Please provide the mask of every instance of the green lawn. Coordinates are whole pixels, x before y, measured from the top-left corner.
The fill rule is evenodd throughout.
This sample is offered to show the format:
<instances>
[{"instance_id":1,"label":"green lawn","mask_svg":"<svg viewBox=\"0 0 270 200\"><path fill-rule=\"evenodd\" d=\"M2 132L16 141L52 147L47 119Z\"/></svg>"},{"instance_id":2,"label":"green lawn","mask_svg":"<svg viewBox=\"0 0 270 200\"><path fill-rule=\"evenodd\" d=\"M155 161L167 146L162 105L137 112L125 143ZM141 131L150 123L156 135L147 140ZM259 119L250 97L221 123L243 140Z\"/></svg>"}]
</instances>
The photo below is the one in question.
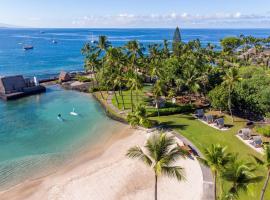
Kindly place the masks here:
<instances>
[{"instance_id":1,"label":"green lawn","mask_svg":"<svg viewBox=\"0 0 270 200\"><path fill-rule=\"evenodd\" d=\"M121 110L123 109L123 105L126 105L125 106L125 109L131 109L131 91L129 90L125 90L127 91L123 91L123 94L124 104L123 104L121 96L120 96L118 92L116 92L116 96L114 95L113 99L112 100L113 105L117 107ZM145 94L145 92L150 92L152 88L153 87L149 85L145 85L142 90L139 90L137 95L135 90L134 92L133 90L133 104L135 105L139 103L142 103L146 105L149 103L147 102L149 99ZM151 109L151 107L147 106L147 109ZM117 95L118 103L118 105L116 99L116 98Z\"/></svg>"},{"instance_id":2,"label":"green lawn","mask_svg":"<svg viewBox=\"0 0 270 200\"><path fill-rule=\"evenodd\" d=\"M230 152L238 153L240 158L243 159L254 160L249 155L255 155L260 157L261 155L249 147L237 138L235 135L239 129L243 128L246 122L242 119L237 118L232 125L231 120L228 116L225 116L225 123L233 126L227 131L220 131L204 124L196 119L191 115L183 114L179 114L177 115L164 116L158 117L154 117L150 119L156 120L169 126L190 140L195 146L199 148L202 153L204 148L217 143L227 147L227 150ZM260 182L262 183L255 185L252 194L241 194L239 200L257 200L260 196L260 192L264 182ZM146 106L148 98L144 93L151 90L151 86L145 86L142 91L138 91L138 103L144 103ZM123 94L126 109L131 109L131 102L130 91L124 91ZM117 93L119 103L117 106L115 95L113 99L113 104L121 110L123 105L122 103L121 96ZM266 172L264 168L258 168L258 175L262 175L265 176ZM270 199L270 187L269 185L266 195L265 200ZM136 93L134 90L133 96L134 104L137 103L136 97ZM154 107L148 106L147 107L148 110L154 109Z\"/></svg>"},{"instance_id":3,"label":"green lawn","mask_svg":"<svg viewBox=\"0 0 270 200\"><path fill-rule=\"evenodd\" d=\"M218 143L224 146L227 146L227 150L231 152L238 153L241 158L251 160L250 154L261 156L259 154L246 145L241 141L237 138L235 136L238 130L244 126L245 122L240 119L236 119L236 122L234 122L233 127L226 131L220 131L206 125L199 121L194 119L191 115L178 114L178 115L165 116L159 117L150 118L165 124L169 126L180 133L191 141L195 146L199 148L202 153L205 147ZM255 200L259 199L260 191L262 187L263 182L255 186L254 193L253 195L249 196L245 194L241 194L239 199L244 200L254 199ZM266 171L261 168L258 170L258 174L265 175ZM270 199L270 186L268 189L265 199ZM231 120L226 116L224 121L228 124L230 124Z\"/></svg>"}]
</instances>

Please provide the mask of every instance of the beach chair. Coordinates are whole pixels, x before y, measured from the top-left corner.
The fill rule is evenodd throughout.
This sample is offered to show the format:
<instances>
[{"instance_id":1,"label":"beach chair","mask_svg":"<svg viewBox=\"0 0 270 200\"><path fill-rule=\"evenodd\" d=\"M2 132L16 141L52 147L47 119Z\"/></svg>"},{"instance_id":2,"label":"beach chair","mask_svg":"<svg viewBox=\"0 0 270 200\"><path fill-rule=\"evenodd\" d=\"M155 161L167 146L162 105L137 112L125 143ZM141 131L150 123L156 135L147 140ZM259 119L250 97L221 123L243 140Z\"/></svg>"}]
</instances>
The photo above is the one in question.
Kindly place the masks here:
<instances>
[{"instance_id":1,"label":"beach chair","mask_svg":"<svg viewBox=\"0 0 270 200\"><path fill-rule=\"evenodd\" d=\"M216 127L218 127L220 129L224 128L225 125L224 120L223 118L218 118L220 119L216 119L214 122Z\"/></svg>"},{"instance_id":2,"label":"beach chair","mask_svg":"<svg viewBox=\"0 0 270 200\"><path fill-rule=\"evenodd\" d=\"M195 116L198 118L203 118L204 116L204 110L202 109L197 109L195 113Z\"/></svg>"},{"instance_id":3,"label":"beach chair","mask_svg":"<svg viewBox=\"0 0 270 200\"><path fill-rule=\"evenodd\" d=\"M253 142L252 140L251 145L252 145L256 148L258 148L262 147L262 143L263 144L261 136L254 136L253 138Z\"/></svg>"},{"instance_id":4,"label":"beach chair","mask_svg":"<svg viewBox=\"0 0 270 200\"><path fill-rule=\"evenodd\" d=\"M240 129L238 132L238 134L243 140L247 140L251 139L251 132L252 134L251 129L247 128L242 128L244 129Z\"/></svg>"},{"instance_id":5,"label":"beach chair","mask_svg":"<svg viewBox=\"0 0 270 200\"><path fill-rule=\"evenodd\" d=\"M209 124L213 123L214 122L214 118L213 115L205 115L203 118L203 120Z\"/></svg>"}]
</instances>

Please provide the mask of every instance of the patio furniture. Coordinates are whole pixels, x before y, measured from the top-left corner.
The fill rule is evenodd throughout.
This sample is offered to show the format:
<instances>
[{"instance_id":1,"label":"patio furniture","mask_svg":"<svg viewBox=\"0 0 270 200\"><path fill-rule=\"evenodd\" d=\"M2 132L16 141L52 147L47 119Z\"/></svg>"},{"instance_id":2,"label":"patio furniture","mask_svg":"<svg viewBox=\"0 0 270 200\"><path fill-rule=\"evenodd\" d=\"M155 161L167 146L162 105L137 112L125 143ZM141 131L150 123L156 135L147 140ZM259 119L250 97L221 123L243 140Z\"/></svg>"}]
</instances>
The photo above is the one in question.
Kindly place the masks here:
<instances>
[{"instance_id":1,"label":"patio furniture","mask_svg":"<svg viewBox=\"0 0 270 200\"><path fill-rule=\"evenodd\" d=\"M203 118L204 116L204 110L202 109L197 109L195 113L195 116L198 118Z\"/></svg>"},{"instance_id":2,"label":"patio furniture","mask_svg":"<svg viewBox=\"0 0 270 200\"><path fill-rule=\"evenodd\" d=\"M262 143L263 144L261 136L254 136L253 138L253 142L252 140L251 145L252 145L256 148L258 148L262 147Z\"/></svg>"},{"instance_id":3,"label":"patio furniture","mask_svg":"<svg viewBox=\"0 0 270 200\"><path fill-rule=\"evenodd\" d=\"M223 118L219 118L214 121L215 125L216 126L220 129L224 128L225 122L224 124L224 119Z\"/></svg>"},{"instance_id":4,"label":"patio furniture","mask_svg":"<svg viewBox=\"0 0 270 200\"><path fill-rule=\"evenodd\" d=\"M214 118L213 115L205 115L203 118L203 120L209 124L213 123L214 122Z\"/></svg>"},{"instance_id":5,"label":"patio furniture","mask_svg":"<svg viewBox=\"0 0 270 200\"><path fill-rule=\"evenodd\" d=\"M238 132L238 134L243 140L247 140L251 139L251 133L252 133L251 129L247 128L242 128L244 129L240 129Z\"/></svg>"}]
</instances>

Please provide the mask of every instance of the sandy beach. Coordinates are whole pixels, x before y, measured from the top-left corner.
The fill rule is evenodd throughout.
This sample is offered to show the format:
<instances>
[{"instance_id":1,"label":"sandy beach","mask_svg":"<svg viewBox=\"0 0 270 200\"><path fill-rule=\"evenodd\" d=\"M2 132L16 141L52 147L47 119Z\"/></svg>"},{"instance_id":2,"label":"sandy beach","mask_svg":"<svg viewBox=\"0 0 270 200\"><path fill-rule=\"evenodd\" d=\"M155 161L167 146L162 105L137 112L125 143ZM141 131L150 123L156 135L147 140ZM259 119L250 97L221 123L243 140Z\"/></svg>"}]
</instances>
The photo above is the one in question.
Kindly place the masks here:
<instances>
[{"instance_id":1,"label":"sandy beach","mask_svg":"<svg viewBox=\"0 0 270 200\"><path fill-rule=\"evenodd\" d=\"M147 137L146 130L134 130L125 125L123 129L105 142L94 148L81 154L78 158L71 163L63 167L55 173L35 180L28 180L6 191L0 192L0 199L7 200L71 200L117 200L121 199L140 200L154 199L154 174L149 168L139 161L128 159L125 155L128 149L135 145L143 146ZM181 182L165 177L160 177L158 181L158 198L164 200L200 200L203 192L203 181L201 169L196 159L181 159L176 163L185 168L186 177L186 181Z\"/></svg>"}]
</instances>

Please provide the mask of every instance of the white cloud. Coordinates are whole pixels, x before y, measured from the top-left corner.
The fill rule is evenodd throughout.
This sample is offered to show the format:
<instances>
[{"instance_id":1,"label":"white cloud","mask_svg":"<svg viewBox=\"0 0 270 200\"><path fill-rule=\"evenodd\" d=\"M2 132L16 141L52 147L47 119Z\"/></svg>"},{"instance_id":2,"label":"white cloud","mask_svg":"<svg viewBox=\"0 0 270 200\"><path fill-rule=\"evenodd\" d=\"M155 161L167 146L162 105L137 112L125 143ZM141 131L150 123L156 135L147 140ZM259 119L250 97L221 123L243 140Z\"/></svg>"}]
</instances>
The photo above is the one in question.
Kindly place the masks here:
<instances>
[{"instance_id":1,"label":"white cloud","mask_svg":"<svg viewBox=\"0 0 270 200\"><path fill-rule=\"evenodd\" d=\"M76 27L174 27L178 25L182 27L207 27L218 26L223 27L223 25L226 27L230 27L230 24L233 27L253 27L251 26L257 27L259 26L270 27L270 14L261 15L251 14L243 14L239 12L233 13L218 13L206 15L195 15L186 13L179 13L173 12L171 13L162 15L158 14L141 15L137 15L126 13L122 13L117 15L97 16L86 16L79 18L73 20L72 24Z\"/></svg>"}]
</instances>

